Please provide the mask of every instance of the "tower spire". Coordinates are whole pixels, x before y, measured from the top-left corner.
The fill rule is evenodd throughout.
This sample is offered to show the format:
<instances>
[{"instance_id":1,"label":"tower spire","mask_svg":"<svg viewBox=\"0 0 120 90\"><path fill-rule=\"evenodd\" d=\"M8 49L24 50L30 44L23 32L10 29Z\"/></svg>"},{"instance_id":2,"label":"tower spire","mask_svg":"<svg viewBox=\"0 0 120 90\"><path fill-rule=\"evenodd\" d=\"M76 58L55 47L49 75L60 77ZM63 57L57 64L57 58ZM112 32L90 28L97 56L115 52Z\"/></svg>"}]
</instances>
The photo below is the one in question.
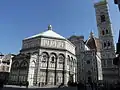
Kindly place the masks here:
<instances>
[{"instance_id":1,"label":"tower spire","mask_svg":"<svg viewBox=\"0 0 120 90\"><path fill-rule=\"evenodd\" d=\"M90 34L90 38L93 38L94 36L94 34L91 30Z\"/></svg>"}]
</instances>

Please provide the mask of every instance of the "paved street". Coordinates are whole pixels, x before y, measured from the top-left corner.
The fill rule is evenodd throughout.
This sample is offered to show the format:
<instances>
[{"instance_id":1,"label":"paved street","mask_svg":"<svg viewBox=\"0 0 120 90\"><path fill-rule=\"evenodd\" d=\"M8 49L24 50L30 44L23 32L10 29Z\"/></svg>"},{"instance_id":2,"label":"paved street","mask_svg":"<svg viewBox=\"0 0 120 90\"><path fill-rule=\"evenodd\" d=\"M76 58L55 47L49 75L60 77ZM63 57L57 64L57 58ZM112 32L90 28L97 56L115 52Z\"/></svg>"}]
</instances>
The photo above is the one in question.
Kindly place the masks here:
<instances>
[{"instance_id":1,"label":"paved street","mask_svg":"<svg viewBox=\"0 0 120 90\"><path fill-rule=\"evenodd\" d=\"M5 86L2 90L24 90L22 89L27 90L27 89L34 90L64 90L62 89L67 90L77 90L77 88L76 87L72 87L60 88L44 88L32 87L26 88L25 86L19 87L21 86L16 86L9 85ZM0 88L0 90L1 90L1 89Z\"/></svg>"},{"instance_id":2,"label":"paved street","mask_svg":"<svg viewBox=\"0 0 120 90\"><path fill-rule=\"evenodd\" d=\"M65 88L57 88L57 87L54 87L54 88L39 88L39 87L28 87L27 89L25 86L21 86L21 87L20 86L16 86L15 85L13 86L13 85L7 85L7 86L4 86L4 88L2 90L23 90L24 89L24 90L30 89L30 90L77 90L77 87L65 87ZM89 87L86 88L86 90L93 90ZM1 90L1 89L0 90Z\"/></svg>"}]
</instances>

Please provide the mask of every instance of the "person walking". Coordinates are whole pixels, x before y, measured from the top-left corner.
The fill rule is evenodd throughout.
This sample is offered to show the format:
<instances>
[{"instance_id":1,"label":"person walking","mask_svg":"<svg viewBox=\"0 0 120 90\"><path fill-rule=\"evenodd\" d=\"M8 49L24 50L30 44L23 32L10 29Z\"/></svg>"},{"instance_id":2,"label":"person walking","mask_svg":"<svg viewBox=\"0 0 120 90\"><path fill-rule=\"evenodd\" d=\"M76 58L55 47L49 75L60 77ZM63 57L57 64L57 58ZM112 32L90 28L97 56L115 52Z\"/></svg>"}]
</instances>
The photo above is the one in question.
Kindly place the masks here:
<instances>
[{"instance_id":1,"label":"person walking","mask_svg":"<svg viewBox=\"0 0 120 90\"><path fill-rule=\"evenodd\" d=\"M26 88L28 88L29 84L28 80L26 83Z\"/></svg>"},{"instance_id":2,"label":"person walking","mask_svg":"<svg viewBox=\"0 0 120 90\"><path fill-rule=\"evenodd\" d=\"M4 81L0 81L0 90L2 90L4 86Z\"/></svg>"},{"instance_id":3,"label":"person walking","mask_svg":"<svg viewBox=\"0 0 120 90\"><path fill-rule=\"evenodd\" d=\"M40 81L38 84L39 88L40 86Z\"/></svg>"}]
</instances>

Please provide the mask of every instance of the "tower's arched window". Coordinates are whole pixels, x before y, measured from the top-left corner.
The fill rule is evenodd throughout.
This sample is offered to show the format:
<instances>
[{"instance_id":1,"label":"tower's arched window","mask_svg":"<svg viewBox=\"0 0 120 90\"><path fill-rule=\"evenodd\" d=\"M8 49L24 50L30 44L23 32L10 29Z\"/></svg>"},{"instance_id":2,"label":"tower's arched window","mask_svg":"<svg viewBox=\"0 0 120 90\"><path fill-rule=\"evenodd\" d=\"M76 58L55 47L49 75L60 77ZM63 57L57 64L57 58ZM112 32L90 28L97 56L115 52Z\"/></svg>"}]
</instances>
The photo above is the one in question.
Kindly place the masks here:
<instances>
[{"instance_id":1,"label":"tower's arched window","mask_svg":"<svg viewBox=\"0 0 120 90\"><path fill-rule=\"evenodd\" d=\"M110 42L108 40L108 47L110 47Z\"/></svg>"},{"instance_id":2,"label":"tower's arched window","mask_svg":"<svg viewBox=\"0 0 120 90\"><path fill-rule=\"evenodd\" d=\"M110 33L109 32L106 28L106 34Z\"/></svg>"},{"instance_id":3,"label":"tower's arched window","mask_svg":"<svg viewBox=\"0 0 120 90\"><path fill-rule=\"evenodd\" d=\"M105 41L104 44L104 48L107 46Z\"/></svg>"},{"instance_id":4,"label":"tower's arched window","mask_svg":"<svg viewBox=\"0 0 120 90\"><path fill-rule=\"evenodd\" d=\"M89 74L87 75L91 75L91 71L89 69L87 73Z\"/></svg>"},{"instance_id":5,"label":"tower's arched window","mask_svg":"<svg viewBox=\"0 0 120 90\"><path fill-rule=\"evenodd\" d=\"M90 64L90 60L87 60L87 64Z\"/></svg>"},{"instance_id":6,"label":"tower's arched window","mask_svg":"<svg viewBox=\"0 0 120 90\"><path fill-rule=\"evenodd\" d=\"M101 15L100 18L101 16L101 22L105 22L105 15Z\"/></svg>"},{"instance_id":7,"label":"tower's arched window","mask_svg":"<svg viewBox=\"0 0 120 90\"><path fill-rule=\"evenodd\" d=\"M102 35L106 34L105 33L103 29L102 31Z\"/></svg>"}]
</instances>

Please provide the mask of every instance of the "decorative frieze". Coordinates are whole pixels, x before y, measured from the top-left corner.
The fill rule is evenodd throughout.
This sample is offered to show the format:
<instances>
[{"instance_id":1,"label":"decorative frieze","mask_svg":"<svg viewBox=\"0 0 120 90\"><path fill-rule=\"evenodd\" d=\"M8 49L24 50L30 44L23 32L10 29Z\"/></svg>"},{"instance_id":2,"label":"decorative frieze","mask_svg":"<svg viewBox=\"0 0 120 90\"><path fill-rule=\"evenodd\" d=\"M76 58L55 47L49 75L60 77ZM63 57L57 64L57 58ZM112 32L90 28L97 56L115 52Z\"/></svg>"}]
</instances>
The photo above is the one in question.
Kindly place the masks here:
<instances>
[{"instance_id":1,"label":"decorative frieze","mask_svg":"<svg viewBox=\"0 0 120 90\"><path fill-rule=\"evenodd\" d=\"M45 47L58 48L64 49L65 47L65 42L61 40L48 39L42 38L41 42L41 46Z\"/></svg>"}]
</instances>

